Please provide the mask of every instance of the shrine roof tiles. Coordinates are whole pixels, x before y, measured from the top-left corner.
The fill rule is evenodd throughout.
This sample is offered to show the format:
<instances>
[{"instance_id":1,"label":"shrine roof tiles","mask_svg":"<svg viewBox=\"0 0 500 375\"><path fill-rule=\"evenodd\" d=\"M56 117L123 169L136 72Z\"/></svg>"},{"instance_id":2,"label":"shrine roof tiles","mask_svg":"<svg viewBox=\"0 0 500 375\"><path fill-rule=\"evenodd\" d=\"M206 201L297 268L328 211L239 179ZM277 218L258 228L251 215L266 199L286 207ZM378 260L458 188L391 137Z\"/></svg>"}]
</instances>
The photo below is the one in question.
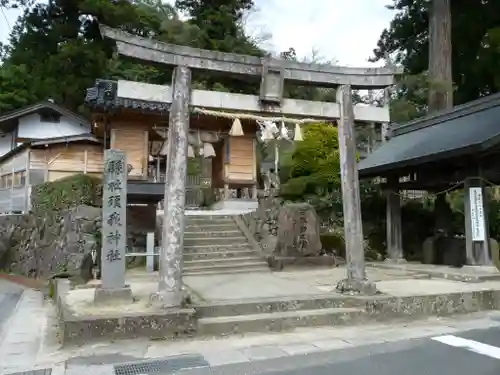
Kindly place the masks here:
<instances>
[{"instance_id":1,"label":"shrine roof tiles","mask_svg":"<svg viewBox=\"0 0 500 375\"><path fill-rule=\"evenodd\" d=\"M118 97L117 92L117 81L109 80L102 80L97 80L94 86L86 90L86 95L85 100L86 104L92 107L107 111L115 109L134 109L149 112L157 112L159 113L168 111L170 106L168 103L163 103L151 101L123 98Z\"/></svg>"},{"instance_id":2,"label":"shrine roof tiles","mask_svg":"<svg viewBox=\"0 0 500 375\"><path fill-rule=\"evenodd\" d=\"M463 156L479 154L500 143L500 94L495 94L454 108L448 111L441 112L415 120L405 124L393 126L391 130L393 136L366 158L360 162L358 166L360 178L383 176L394 170L422 165L431 162L436 162Z\"/></svg>"}]
</instances>

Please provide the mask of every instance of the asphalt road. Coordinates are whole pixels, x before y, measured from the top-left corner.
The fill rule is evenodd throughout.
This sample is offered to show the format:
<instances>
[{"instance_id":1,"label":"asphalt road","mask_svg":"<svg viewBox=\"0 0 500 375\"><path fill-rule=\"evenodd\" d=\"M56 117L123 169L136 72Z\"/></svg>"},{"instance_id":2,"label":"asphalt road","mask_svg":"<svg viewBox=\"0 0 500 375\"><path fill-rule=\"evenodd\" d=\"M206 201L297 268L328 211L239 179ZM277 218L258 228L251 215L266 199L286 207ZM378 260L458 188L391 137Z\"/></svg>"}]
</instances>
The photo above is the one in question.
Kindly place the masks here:
<instances>
[{"instance_id":1,"label":"asphalt road","mask_svg":"<svg viewBox=\"0 0 500 375\"><path fill-rule=\"evenodd\" d=\"M0 280L0 342L1 344L5 324L13 312L19 300L23 290L22 287L4 280Z\"/></svg>"},{"instance_id":2,"label":"asphalt road","mask_svg":"<svg viewBox=\"0 0 500 375\"><path fill-rule=\"evenodd\" d=\"M301 375L434 375L500 375L500 328L491 328L486 330L478 330L468 331L453 335L441 336L431 338L407 340L396 342L345 349L243 364L186 370L178 373L184 375Z\"/></svg>"}]
</instances>

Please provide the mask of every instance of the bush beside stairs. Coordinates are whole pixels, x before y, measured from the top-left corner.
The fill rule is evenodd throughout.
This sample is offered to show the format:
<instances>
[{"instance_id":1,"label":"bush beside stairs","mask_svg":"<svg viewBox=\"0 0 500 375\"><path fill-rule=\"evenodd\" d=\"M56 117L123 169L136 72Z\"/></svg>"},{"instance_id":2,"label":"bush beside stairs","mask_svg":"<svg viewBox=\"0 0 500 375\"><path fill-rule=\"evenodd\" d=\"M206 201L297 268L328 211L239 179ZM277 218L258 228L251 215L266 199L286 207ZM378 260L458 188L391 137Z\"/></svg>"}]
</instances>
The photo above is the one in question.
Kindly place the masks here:
<instances>
[{"instance_id":1,"label":"bush beside stairs","mask_svg":"<svg viewBox=\"0 0 500 375\"><path fill-rule=\"evenodd\" d=\"M186 216L186 224L184 242L184 253L183 257L184 265L183 276L237 273L248 272L269 272L269 268L261 253L252 247L234 220L231 216L213 216Z\"/></svg>"}]
</instances>

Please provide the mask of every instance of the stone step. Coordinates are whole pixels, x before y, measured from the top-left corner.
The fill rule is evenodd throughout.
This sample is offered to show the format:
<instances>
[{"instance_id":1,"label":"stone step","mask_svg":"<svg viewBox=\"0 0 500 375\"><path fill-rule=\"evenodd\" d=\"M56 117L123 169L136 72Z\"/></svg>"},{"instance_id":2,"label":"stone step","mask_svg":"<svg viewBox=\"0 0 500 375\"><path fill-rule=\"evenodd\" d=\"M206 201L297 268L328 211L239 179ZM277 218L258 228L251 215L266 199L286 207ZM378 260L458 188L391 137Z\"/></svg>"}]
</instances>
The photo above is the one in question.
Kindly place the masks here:
<instances>
[{"instance_id":1,"label":"stone step","mask_svg":"<svg viewBox=\"0 0 500 375\"><path fill-rule=\"evenodd\" d=\"M189 216L185 216L185 220L186 224L199 225L214 223L235 223L232 217L230 216L219 216L215 215L211 216L193 216L187 215Z\"/></svg>"},{"instance_id":2,"label":"stone step","mask_svg":"<svg viewBox=\"0 0 500 375\"><path fill-rule=\"evenodd\" d=\"M288 297L249 299L238 301L224 301L201 304L196 306L197 315L203 318L227 316L248 315L267 313L275 313L291 311L310 310L340 308L359 308L364 309L366 306L366 301L361 298L338 295L325 294L323 295L308 295Z\"/></svg>"},{"instance_id":3,"label":"stone step","mask_svg":"<svg viewBox=\"0 0 500 375\"><path fill-rule=\"evenodd\" d=\"M215 251L211 252L203 252L203 247L200 252L188 253L184 253L183 257L184 261L191 261L207 259L225 259L232 258L245 257L258 256L258 253L253 250L242 249L242 250Z\"/></svg>"},{"instance_id":4,"label":"stone step","mask_svg":"<svg viewBox=\"0 0 500 375\"><path fill-rule=\"evenodd\" d=\"M211 271L184 271L182 276L208 276L212 275L231 274L237 274L246 273L244 274L253 273L267 273L271 272L267 265L266 267L251 269L247 269L235 268L223 270Z\"/></svg>"},{"instance_id":5,"label":"stone step","mask_svg":"<svg viewBox=\"0 0 500 375\"><path fill-rule=\"evenodd\" d=\"M269 268L266 262L259 260L250 260L252 261L240 262L236 264L230 263L219 264L213 265L208 264L204 265L192 265L194 266L184 264L183 270L186 272L192 272L190 273L201 271L222 271L238 269L244 270L248 270L248 271L259 268L264 268L269 269Z\"/></svg>"},{"instance_id":6,"label":"stone step","mask_svg":"<svg viewBox=\"0 0 500 375\"><path fill-rule=\"evenodd\" d=\"M237 251L244 250L252 250L251 246L246 242L230 244L220 244L202 245L204 244L187 245L185 241L184 246L184 254L192 254L199 253L204 252L202 253L217 252Z\"/></svg>"},{"instance_id":7,"label":"stone step","mask_svg":"<svg viewBox=\"0 0 500 375\"><path fill-rule=\"evenodd\" d=\"M185 230L184 237L186 239L196 238L219 237L242 237L242 232L236 229L234 230L216 230L212 229L209 231L203 231L193 230L192 228L188 228L186 232Z\"/></svg>"},{"instance_id":8,"label":"stone step","mask_svg":"<svg viewBox=\"0 0 500 375\"><path fill-rule=\"evenodd\" d=\"M247 244L247 239L242 235L237 236L217 237L208 237L186 238L184 240L184 245L188 247L191 246L202 245L206 246L215 245L222 245L243 244Z\"/></svg>"},{"instance_id":9,"label":"stone step","mask_svg":"<svg viewBox=\"0 0 500 375\"><path fill-rule=\"evenodd\" d=\"M228 223L205 223L200 225L191 223L186 223L185 231L200 231L198 232L212 231L223 230L221 231L230 230L237 230L239 229L235 223L234 222Z\"/></svg>"},{"instance_id":10,"label":"stone step","mask_svg":"<svg viewBox=\"0 0 500 375\"><path fill-rule=\"evenodd\" d=\"M259 256L255 255L254 256L244 257L223 258L219 259L213 259L191 260L184 260L183 264L185 269L200 267L211 266L211 267L228 266L239 267L243 264L247 264L255 262L262 264L263 262Z\"/></svg>"},{"instance_id":11,"label":"stone step","mask_svg":"<svg viewBox=\"0 0 500 375\"><path fill-rule=\"evenodd\" d=\"M250 332L267 332L271 331L276 332L292 330L299 327L324 326L335 326L358 322L364 319L366 314L363 309L355 308L331 308L327 309L301 310L258 314L202 318L198 320L198 325L199 333L205 335L226 335Z\"/></svg>"}]
</instances>

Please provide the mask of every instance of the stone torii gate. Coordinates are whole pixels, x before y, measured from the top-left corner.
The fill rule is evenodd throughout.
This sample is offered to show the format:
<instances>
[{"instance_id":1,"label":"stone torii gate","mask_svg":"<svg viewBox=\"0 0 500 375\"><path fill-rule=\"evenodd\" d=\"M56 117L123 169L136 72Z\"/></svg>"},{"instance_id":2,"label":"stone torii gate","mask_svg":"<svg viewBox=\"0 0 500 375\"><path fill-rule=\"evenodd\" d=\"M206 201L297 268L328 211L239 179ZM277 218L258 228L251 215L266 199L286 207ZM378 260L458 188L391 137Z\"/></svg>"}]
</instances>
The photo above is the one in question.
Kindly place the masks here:
<instances>
[{"instance_id":1,"label":"stone torii gate","mask_svg":"<svg viewBox=\"0 0 500 375\"><path fill-rule=\"evenodd\" d=\"M160 274L159 289L154 298L164 307L180 306L182 302L182 260L184 229L184 214L190 105L223 110L257 111L263 114L293 114L338 122L340 152L347 268L347 278L342 283L342 289L368 293L373 293L374 287L366 281L358 174L356 159L355 120L387 124L389 120L389 111L387 106L380 108L374 107L354 106L352 100L352 89L385 89L393 84L395 75L402 72L392 67L374 68L351 68L327 65L303 63L205 50L169 44L136 36L101 25L102 36L115 41L119 54L148 63L160 64L174 68L172 87L164 86L164 92L157 95L170 104L169 129L169 152L165 191L164 230L160 259ZM213 71L229 75L242 75L260 80L260 95L256 96L191 89L191 70ZM337 103L326 103L283 98L284 81L307 85L337 88ZM130 95L151 97L153 85L134 83Z\"/></svg>"}]
</instances>

